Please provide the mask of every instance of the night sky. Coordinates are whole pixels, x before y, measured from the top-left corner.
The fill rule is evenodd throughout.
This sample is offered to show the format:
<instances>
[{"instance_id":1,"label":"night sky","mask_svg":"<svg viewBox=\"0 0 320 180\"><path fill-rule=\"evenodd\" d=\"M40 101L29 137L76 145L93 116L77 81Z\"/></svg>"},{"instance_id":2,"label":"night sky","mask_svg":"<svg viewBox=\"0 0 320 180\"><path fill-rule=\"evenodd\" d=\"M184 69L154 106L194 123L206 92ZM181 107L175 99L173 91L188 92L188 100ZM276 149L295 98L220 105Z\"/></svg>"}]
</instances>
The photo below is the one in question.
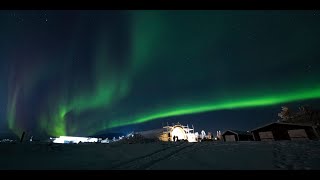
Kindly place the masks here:
<instances>
[{"instance_id":1,"label":"night sky","mask_svg":"<svg viewBox=\"0 0 320 180\"><path fill-rule=\"evenodd\" d=\"M318 109L320 94L320 11L135 11L38 11L0 11L0 131L11 131L19 135L24 131L52 136L67 135L77 135L86 136L108 130L126 132L161 128L163 124L177 122L195 126L196 131L213 131L229 129L247 130L276 120L282 106L287 105L295 111L299 105L309 104Z\"/></svg>"}]
</instances>

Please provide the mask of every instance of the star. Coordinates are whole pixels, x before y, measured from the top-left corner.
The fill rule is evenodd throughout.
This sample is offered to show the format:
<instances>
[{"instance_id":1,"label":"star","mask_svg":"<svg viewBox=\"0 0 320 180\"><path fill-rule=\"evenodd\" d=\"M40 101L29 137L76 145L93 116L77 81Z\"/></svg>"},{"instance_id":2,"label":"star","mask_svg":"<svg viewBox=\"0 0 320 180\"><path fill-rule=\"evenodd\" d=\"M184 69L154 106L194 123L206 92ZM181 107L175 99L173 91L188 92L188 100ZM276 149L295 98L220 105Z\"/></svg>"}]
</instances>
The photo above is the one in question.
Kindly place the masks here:
<instances>
[{"instance_id":1,"label":"star","mask_svg":"<svg viewBox=\"0 0 320 180\"><path fill-rule=\"evenodd\" d=\"M311 65L308 65L307 68L307 72L310 72L311 70Z\"/></svg>"},{"instance_id":2,"label":"star","mask_svg":"<svg viewBox=\"0 0 320 180\"><path fill-rule=\"evenodd\" d=\"M23 22L25 20L22 18L18 18L18 23Z\"/></svg>"},{"instance_id":3,"label":"star","mask_svg":"<svg viewBox=\"0 0 320 180\"><path fill-rule=\"evenodd\" d=\"M186 58L187 63L191 63L191 58L189 57Z\"/></svg>"}]
</instances>

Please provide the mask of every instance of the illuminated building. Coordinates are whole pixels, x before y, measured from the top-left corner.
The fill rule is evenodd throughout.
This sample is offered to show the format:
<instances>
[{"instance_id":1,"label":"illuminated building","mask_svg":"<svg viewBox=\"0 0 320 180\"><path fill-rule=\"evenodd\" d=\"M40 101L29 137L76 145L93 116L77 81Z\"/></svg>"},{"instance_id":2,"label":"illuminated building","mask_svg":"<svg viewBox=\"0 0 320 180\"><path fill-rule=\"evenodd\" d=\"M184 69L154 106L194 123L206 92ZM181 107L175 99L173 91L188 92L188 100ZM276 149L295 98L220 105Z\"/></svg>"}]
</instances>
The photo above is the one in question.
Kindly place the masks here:
<instances>
[{"instance_id":1,"label":"illuminated building","mask_svg":"<svg viewBox=\"0 0 320 180\"><path fill-rule=\"evenodd\" d=\"M194 128L189 128L189 126L184 126L179 123L176 124L171 126L168 125L163 127L166 130L160 135L159 139L162 141L174 141L174 137L177 137L178 140L186 140L189 142L197 142L198 140L198 138L194 132Z\"/></svg>"}]
</instances>

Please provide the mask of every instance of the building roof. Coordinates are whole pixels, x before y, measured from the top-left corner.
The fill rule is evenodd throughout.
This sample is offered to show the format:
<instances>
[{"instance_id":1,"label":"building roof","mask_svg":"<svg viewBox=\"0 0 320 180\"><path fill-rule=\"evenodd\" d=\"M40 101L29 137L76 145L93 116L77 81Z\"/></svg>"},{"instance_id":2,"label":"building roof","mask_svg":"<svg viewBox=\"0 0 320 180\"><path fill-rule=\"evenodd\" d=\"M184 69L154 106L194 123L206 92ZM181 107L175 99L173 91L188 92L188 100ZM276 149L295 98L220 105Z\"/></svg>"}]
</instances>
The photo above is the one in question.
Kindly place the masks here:
<instances>
[{"instance_id":1,"label":"building roof","mask_svg":"<svg viewBox=\"0 0 320 180\"><path fill-rule=\"evenodd\" d=\"M278 122L274 122L267 124L256 128L252 130L250 131L253 132L251 131L255 131L262 128L275 124L290 125L298 126L307 127L312 127L312 125L302 124L292 123Z\"/></svg>"},{"instance_id":2,"label":"building roof","mask_svg":"<svg viewBox=\"0 0 320 180\"><path fill-rule=\"evenodd\" d=\"M245 131L233 130L227 130L221 135L223 135L227 132L229 131L230 132L240 135L251 135L250 132Z\"/></svg>"}]
</instances>

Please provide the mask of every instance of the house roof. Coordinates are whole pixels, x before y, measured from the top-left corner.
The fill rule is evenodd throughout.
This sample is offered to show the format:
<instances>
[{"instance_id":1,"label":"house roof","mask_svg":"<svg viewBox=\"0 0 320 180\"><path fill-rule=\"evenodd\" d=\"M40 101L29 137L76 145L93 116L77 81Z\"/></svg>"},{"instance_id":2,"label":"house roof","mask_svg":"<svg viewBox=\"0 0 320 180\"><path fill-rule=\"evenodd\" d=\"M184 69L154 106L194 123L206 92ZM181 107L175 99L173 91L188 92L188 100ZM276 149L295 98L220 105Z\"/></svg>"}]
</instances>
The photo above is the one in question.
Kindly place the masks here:
<instances>
[{"instance_id":1,"label":"house roof","mask_svg":"<svg viewBox=\"0 0 320 180\"><path fill-rule=\"evenodd\" d=\"M229 131L230 132L240 135L251 135L250 132L245 131L233 130L227 130L221 135L223 135L227 132Z\"/></svg>"},{"instance_id":2,"label":"house roof","mask_svg":"<svg viewBox=\"0 0 320 180\"><path fill-rule=\"evenodd\" d=\"M267 124L256 128L251 130L251 132L265 127L275 124L290 125L298 126L307 127L313 127L311 125L303 124L292 123L278 122L273 122L268 124Z\"/></svg>"}]
</instances>

